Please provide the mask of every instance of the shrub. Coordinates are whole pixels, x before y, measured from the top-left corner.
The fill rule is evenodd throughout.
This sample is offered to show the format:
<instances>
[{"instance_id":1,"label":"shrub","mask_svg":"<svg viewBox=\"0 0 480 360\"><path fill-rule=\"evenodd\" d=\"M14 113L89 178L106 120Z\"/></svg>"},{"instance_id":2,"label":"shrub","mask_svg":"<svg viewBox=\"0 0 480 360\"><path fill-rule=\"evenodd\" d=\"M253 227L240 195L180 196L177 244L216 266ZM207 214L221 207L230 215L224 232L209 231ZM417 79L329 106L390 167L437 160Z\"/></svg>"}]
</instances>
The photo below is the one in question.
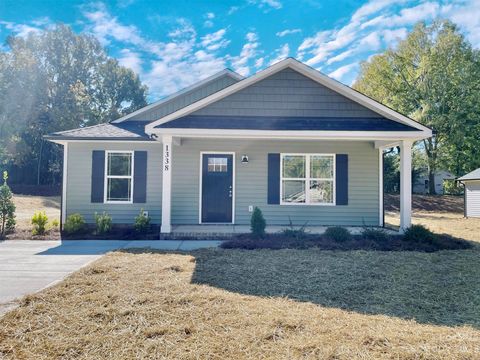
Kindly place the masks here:
<instances>
[{"instance_id":1,"label":"shrub","mask_svg":"<svg viewBox=\"0 0 480 360\"><path fill-rule=\"evenodd\" d=\"M141 209L139 215L135 217L135 222L134 226L136 231L139 233L145 233L149 230L150 226L150 217L146 215L145 214L143 209Z\"/></svg>"},{"instance_id":2,"label":"shrub","mask_svg":"<svg viewBox=\"0 0 480 360\"><path fill-rule=\"evenodd\" d=\"M15 227L15 212L16 208L13 199L13 195L10 188L7 183L8 173L5 171L3 175L4 184L0 186L0 238L4 238L5 234L9 233L13 231Z\"/></svg>"},{"instance_id":3,"label":"shrub","mask_svg":"<svg viewBox=\"0 0 480 360\"><path fill-rule=\"evenodd\" d=\"M80 232L84 230L86 225L84 219L82 215L78 213L74 213L74 214L69 215L66 220L64 226L64 231L69 234L72 234Z\"/></svg>"},{"instance_id":4,"label":"shrub","mask_svg":"<svg viewBox=\"0 0 480 360\"><path fill-rule=\"evenodd\" d=\"M101 214L95 213L96 230L97 234L103 234L107 233L111 230L112 226L112 219L105 211Z\"/></svg>"},{"instance_id":5,"label":"shrub","mask_svg":"<svg viewBox=\"0 0 480 360\"><path fill-rule=\"evenodd\" d=\"M289 218L289 227L282 230L283 235L284 235L290 238L295 238L293 239L298 240L305 239L307 236L307 232L306 230L307 222L297 229L294 226L292 222L290 216Z\"/></svg>"},{"instance_id":6,"label":"shrub","mask_svg":"<svg viewBox=\"0 0 480 360\"><path fill-rule=\"evenodd\" d=\"M265 236L266 221L261 211L258 207L255 207L251 217L251 232L253 236L261 238Z\"/></svg>"},{"instance_id":7,"label":"shrub","mask_svg":"<svg viewBox=\"0 0 480 360\"><path fill-rule=\"evenodd\" d=\"M338 226L334 226L336 227L330 227L326 229L325 234L326 237L337 242L345 242L351 240L352 237L350 233L346 228Z\"/></svg>"},{"instance_id":8,"label":"shrub","mask_svg":"<svg viewBox=\"0 0 480 360\"><path fill-rule=\"evenodd\" d=\"M50 224L50 228L53 229L58 229L59 227L59 220L57 219L53 219Z\"/></svg>"},{"instance_id":9,"label":"shrub","mask_svg":"<svg viewBox=\"0 0 480 360\"><path fill-rule=\"evenodd\" d=\"M464 191L464 188L459 183L454 180L444 180L443 185L444 194L449 195L463 195Z\"/></svg>"},{"instance_id":10,"label":"shrub","mask_svg":"<svg viewBox=\"0 0 480 360\"><path fill-rule=\"evenodd\" d=\"M364 227L362 231L362 236L364 239L371 240L379 242L383 242L387 241L389 237L385 230L381 229Z\"/></svg>"},{"instance_id":11,"label":"shrub","mask_svg":"<svg viewBox=\"0 0 480 360\"><path fill-rule=\"evenodd\" d=\"M411 242L425 242L432 243L436 240L437 236L428 229L425 227L421 225L412 225L405 231L403 239L406 241Z\"/></svg>"},{"instance_id":12,"label":"shrub","mask_svg":"<svg viewBox=\"0 0 480 360\"><path fill-rule=\"evenodd\" d=\"M44 235L46 231L46 227L48 223L48 217L45 212L46 211L36 211L33 216L31 220L31 224L33 225L32 235Z\"/></svg>"}]
</instances>

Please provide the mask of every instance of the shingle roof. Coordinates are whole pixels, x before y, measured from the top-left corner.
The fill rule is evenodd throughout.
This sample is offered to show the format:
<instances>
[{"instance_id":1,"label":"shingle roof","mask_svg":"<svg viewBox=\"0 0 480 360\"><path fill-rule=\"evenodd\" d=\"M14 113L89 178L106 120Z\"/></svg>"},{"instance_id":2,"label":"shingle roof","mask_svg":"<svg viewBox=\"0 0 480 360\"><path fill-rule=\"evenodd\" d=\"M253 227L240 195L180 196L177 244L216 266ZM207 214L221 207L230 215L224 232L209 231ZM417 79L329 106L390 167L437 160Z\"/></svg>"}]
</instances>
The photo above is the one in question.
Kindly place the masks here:
<instances>
[{"instance_id":1,"label":"shingle roof","mask_svg":"<svg viewBox=\"0 0 480 360\"><path fill-rule=\"evenodd\" d=\"M153 141L145 132L145 128L146 122L140 121L130 121L116 124L111 123L107 123L81 128L58 132L46 136L45 138L49 140L119 140L142 141Z\"/></svg>"},{"instance_id":2,"label":"shingle roof","mask_svg":"<svg viewBox=\"0 0 480 360\"><path fill-rule=\"evenodd\" d=\"M417 131L417 129L386 118L357 118L323 117L278 117L256 116L199 116L190 115L161 124L155 127L158 128L225 129L248 130L287 130L310 131Z\"/></svg>"},{"instance_id":3,"label":"shingle roof","mask_svg":"<svg viewBox=\"0 0 480 360\"><path fill-rule=\"evenodd\" d=\"M477 169L457 179L458 181L473 180L480 180L480 168Z\"/></svg>"}]
</instances>

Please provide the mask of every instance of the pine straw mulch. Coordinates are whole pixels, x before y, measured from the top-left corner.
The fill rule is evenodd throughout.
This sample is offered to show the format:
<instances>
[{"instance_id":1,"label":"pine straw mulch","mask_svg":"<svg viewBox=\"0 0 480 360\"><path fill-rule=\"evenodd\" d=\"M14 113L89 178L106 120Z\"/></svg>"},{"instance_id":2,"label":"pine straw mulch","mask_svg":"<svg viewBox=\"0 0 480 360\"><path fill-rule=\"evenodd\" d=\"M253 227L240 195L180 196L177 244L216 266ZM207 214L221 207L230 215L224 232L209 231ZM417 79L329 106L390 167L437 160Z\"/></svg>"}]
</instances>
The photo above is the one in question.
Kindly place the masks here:
<instances>
[{"instance_id":1,"label":"pine straw mulch","mask_svg":"<svg viewBox=\"0 0 480 360\"><path fill-rule=\"evenodd\" d=\"M478 298L468 299L479 287L469 288L471 280L478 282L478 250L450 251L431 254L360 252L334 252L309 250L245 251L216 249L199 251L191 254L118 252L109 254L53 287L25 298L20 307L0 318L0 359L122 359L145 358L174 359L276 359L307 358L350 359L356 358L423 359L480 358L480 335L478 319ZM365 313L389 314L392 302L401 307L451 314L444 322L452 322L451 326L433 324L424 324L394 316L365 314L341 309L367 305ZM424 289L425 274L431 266L431 294ZM443 308L444 292L452 296L452 302ZM283 292L306 302L297 301L280 296ZM405 296L405 282L412 285ZM475 326L463 325L469 318ZM457 305L454 292L459 292ZM470 309L465 315L463 307Z\"/></svg>"}]
</instances>

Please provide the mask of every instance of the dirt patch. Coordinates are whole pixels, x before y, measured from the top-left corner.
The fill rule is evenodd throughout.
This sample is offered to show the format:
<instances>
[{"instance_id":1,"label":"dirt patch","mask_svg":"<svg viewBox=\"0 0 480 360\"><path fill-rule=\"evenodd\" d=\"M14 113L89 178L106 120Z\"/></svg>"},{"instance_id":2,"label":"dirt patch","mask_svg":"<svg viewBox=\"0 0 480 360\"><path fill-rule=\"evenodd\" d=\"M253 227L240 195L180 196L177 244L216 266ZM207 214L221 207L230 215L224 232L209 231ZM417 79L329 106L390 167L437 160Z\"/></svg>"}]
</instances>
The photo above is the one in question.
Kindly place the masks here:
<instances>
[{"instance_id":1,"label":"dirt patch","mask_svg":"<svg viewBox=\"0 0 480 360\"><path fill-rule=\"evenodd\" d=\"M414 194L412 197L412 211L424 211L442 213L452 213L463 214L464 204L464 200L462 196L442 195L435 196L427 195L420 195ZM385 211L400 211L400 199L398 194L385 194L384 198L385 202Z\"/></svg>"},{"instance_id":2,"label":"dirt patch","mask_svg":"<svg viewBox=\"0 0 480 360\"><path fill-rule=\"evenodd\" d=\"M20 307L0 318L0 358L11 359L98 359L102 358L171 359L290 359L294 358L353 359L389 358L394 359L472 359L480 357L479 305L478 301L479 253L472 250L434 253L398 253L338 252L286 250L274 251L205 250L188 255L153 253L111 253L54 287L24 299Z\"/></svg>"},{"instance_id":3,"label":"dirt patch","mask_svg":"<svg viewBox=\"0 0 480 360\"><path fill-rule=\"evenodd\" d=\"M46 197L44 196L22 195L14 194L14 200L16 207L16 217L18 230L31 230L31 219L35 211L45 211L50 221L54 219L60 220L60 196L54 196Z\"/></svg>"}]
</instances>

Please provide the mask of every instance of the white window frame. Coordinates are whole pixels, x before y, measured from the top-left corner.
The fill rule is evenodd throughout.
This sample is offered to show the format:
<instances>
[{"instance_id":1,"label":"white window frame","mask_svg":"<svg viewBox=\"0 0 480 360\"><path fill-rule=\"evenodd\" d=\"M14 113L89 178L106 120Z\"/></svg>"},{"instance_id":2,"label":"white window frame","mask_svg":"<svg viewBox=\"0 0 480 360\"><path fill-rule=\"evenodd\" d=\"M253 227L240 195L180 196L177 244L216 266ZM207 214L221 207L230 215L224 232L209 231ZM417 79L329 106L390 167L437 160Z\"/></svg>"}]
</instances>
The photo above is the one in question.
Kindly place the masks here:
<instances>
[{"instance_id":1,"label":"white window frame","mask_svg":"<svg viewBox=\"0 0 480 360\"><path fill-rule=\"evenodd\" d=\"M280 153L280 205L307 206L336 206L336 154L326 153ZM319 156L332 157L333 161L333 178L310 178L310 162L312 156ZM316 181L333 181L332 188L333 186L332 192L333 203L324 203L310 202L310 181ZM290 180L305 181L305 202L301 203L283 202L283 180ZM283 178L283 162L285 156L305 156L305 178Z\"/></svg>"},{"instance_id":2,"label":"white window frame","mask_svg":"<svg viewBox=\"0 0 480 360\"><path fill-rule=\"evenodd\" d=\"M104 204L133 204L134 177L134 151L130 150L106 150L105 153L105 158L104 181ZM127 154L131 154L131 175L108 175L108 160L109 154ZM110 178L127 179L131 179L130 186L130 200L126 201L122 200L108 200L108 179Z\"/></svg>"}]
</instances>

